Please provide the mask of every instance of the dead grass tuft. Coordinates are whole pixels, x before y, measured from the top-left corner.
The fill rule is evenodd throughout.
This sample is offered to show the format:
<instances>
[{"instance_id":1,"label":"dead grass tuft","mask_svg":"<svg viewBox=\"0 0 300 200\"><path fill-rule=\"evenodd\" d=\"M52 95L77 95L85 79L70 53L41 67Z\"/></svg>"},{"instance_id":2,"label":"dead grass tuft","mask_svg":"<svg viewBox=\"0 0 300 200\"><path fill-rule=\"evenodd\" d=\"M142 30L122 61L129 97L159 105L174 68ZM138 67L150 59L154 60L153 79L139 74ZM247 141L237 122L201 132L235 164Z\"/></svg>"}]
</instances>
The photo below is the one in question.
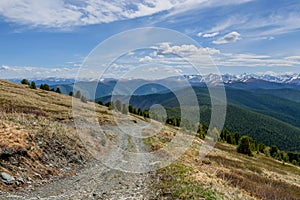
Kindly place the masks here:
<instances>
[{"instance_id":1,"label":"dead grass tuft","mask_svg":"<svg viewBox=\"0 0 300 200\"><path fill-rule=\"evenodd\" d=\"M216 176L226 181L231 185L238 188L244 189L252 195L261 199L287 199L294 200L299 199L300 195L300 188L294 185L281 181L279 181L265 177L252 173L241 171L242 170L233 169L229 171L231 172L219 171Z\"/></svg>"}]
</instances>

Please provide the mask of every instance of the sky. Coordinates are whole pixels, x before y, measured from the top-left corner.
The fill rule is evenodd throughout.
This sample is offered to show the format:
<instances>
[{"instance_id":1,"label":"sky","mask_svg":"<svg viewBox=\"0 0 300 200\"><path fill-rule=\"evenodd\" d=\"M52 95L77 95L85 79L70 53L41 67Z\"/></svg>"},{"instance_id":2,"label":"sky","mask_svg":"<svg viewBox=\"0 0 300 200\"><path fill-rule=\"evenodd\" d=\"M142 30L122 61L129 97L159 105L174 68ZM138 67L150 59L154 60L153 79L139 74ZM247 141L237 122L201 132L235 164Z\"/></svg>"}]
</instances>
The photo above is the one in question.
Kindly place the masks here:
<instances>
[{"instance_id":1,"label":"sky","mask_svg":"<svg viewBox=\"0 0 300 200\"><path fill-rule=\"evenodd\" d=\"M113 76L117 73L124 74L138 66L147 66L147 73L155 73L167 72L171 75L176 74L188 74L195 73L180 56L195 60L195 54L205 51L222 74L263 73L283 74L288 73L300 73L300 0L233 0L229 1L219 0L133 0L121 1L111 0L107 1L89 0L0 0L0 78L42 78L49 77L74 78L86 59L97 46L105 41L110 40L114 35L137 28L154 27L173 30L190 38L193 42L182 43L167 40L150 45L147 50L138 49L119 56L117 60L108 67L107 76ZM116 44L106 50L111 52L122 47L123 43L136 42L135 39ZM147 39L155 41L150 35L143 35ZM173 68L172 74L168 68ZM135 76L134 71L130 75ZM135 74L144 74L140 72Z\"/></svg>"}]
</instances>

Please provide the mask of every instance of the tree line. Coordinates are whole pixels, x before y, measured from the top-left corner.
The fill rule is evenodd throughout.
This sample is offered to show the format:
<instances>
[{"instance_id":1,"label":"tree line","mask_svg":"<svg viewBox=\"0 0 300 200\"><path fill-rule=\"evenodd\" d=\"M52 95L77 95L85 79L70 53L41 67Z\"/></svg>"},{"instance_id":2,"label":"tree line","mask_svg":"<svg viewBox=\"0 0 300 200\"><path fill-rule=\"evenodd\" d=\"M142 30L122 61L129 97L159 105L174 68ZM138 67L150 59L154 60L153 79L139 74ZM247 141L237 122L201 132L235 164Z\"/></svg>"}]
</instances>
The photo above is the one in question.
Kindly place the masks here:
<instances>
[{"instance_id":1,"label":"tree line","mask_svg":"<svg viewBox=\"0 0 300 200\"><path fill-rule=\"evenodd\" d=\"M300 153L288 152L281 150L276 146L268 146L264 144L258 142L252 138L248 136L242 136L240 133L236 132L229 132L229 131L225 129L221 131L220 137L219 141L225 142L229 144L237 145L237 152L245 154L251 156L253 156L255 152L258 153L262 153L273 158L283 162L289 162L295 165L299 165L300 163Z\"/></svg>"},{"instance_id":2,"label":"tree line","mask_svg":"<svg viewBox=\"0 0 300 200\"><path fill-rule=\"evenodd\" d=\"M117 100L112 102L110 101L104 104L100 101L98 101L98 104L103 105L107 107L111 110L113 110L123 113L121 114L126 114L130 113L133 114L147 118L150 118L150 115L149 110L143 110L140 108L136 108L132 105L128 105L124 104L119 100ZM197 130L197 126L193 125L189 120L184 119L180 119L173 117L168 117L165 119L165 123L169 125L180 127L184 128L188 130ZM164 120L163 117L154 113L152 113L151 119L161 122Z\"/></svg>"},{"instance_id":3,"label":"tree line","mask_svg":"<svg viewBox=\"0 0 300 200\"><path fill-rule=\"evenodd\" d=\"M59 87L55 88L57 89L52 88L47 84L41 84L39 88L39 89L47 91L51 91L61 94L61 91ZM69 94L69 96L70 96L80 99L82 102L87 103L87 98L83 95L82 95L80 90L78 90L75 94L74 96L72 90ZM33 81L30 82L26 79L22 79L21 84L27 85L32 89L37 89L36 83Z\"/></svg>"},{"instance_id":4,"label":"tree line","mask_svg":"<svg viewBox=\"0 0 300 200\"><path fill-rule=\"evenodd\" d=\"M83 95L82 95L80 90L77 90L75 94L75 96L72 90L69 94L69 96L70 96L80 99L82 102L87 103L87 98Z\"/></svg>"},{"instance_id":5,"label":"tree line","mask_svg":"<svg viewBox=\"0 0 300 200\"><path fill-rule=\"evenodd\" d=\"M56 88L56 91L54 88L50 89L50 86L47 84L41 84L40 87L40 89L48 91L52 91L58 93L62 94L61 93L61 92L60 88ZM32 89L37 89L36 83L33 81L31 81L31 83L26 79L22 79L21 84L27 85Z\"/></svg>"}]
</instances>

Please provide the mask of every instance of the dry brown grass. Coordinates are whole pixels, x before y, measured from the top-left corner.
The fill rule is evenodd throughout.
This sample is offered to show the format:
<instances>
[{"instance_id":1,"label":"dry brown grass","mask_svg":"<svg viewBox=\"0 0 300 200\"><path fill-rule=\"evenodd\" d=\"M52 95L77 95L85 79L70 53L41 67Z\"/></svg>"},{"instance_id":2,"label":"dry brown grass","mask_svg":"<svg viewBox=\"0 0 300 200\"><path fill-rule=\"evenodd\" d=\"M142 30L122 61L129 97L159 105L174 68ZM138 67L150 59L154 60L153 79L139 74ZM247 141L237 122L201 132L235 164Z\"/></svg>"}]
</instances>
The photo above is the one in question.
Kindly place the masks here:
<instances>
[{"instance_id":1,"label":"dry brown grass","mask_svg":"<svg viewBox=\"0 0 300 200\"><path fill-rule=\"evenodd\" d=\"M7 158L7 157L15 155L15 154L20 155L25 155L33 159L38 159L42 156L36 145L34 142L30 141L31 139L29 133L25 130L24 130L10 122L4 122L0 120L0 158Z\"/></svg>"},{"instance_id":2,"label":"dry brown grass","mask_svg":"<svg viewBox=\"0 0 300 200\"><path fill-rule=\"evenodd\" d=\"M33 114L37 116L44 116L48 118L55 119L59 118L62 119L67 119L72 117L71 103L72 99L70 97L52 92L38 89L36 90L29 89L29 86L21 85L17 84L6 81L0 80L0 111L8 113L20 113Z\"/></svg>"},{"instance_id":3,"label":"dry brown grass","mask_svg":"<svg viewBox=\"0 0 300 200\"><path fill-rule=\"evenodd\" d=\"M21 190L27 187L29 182L33 186L41 184L53 177L63 177L73 175L75 171L82 167L84 162L92 158L83 145L74 127L72 108L72 97L38 89L36 90L31 89L27 86L0 80L0 171L4 171L12 175L17 179L23 180L21 185L6 185L0 181L0 190ZM85 115L89 115L91 107L95 106L100 123L113 123L111 113L104 107L90 103L85 104L79 101L81 112Z\"/></svg>"},{"instance_id":4,"label":"dry brown grass","mask_svg":"<svg viewBox=\"0 0 300 200\"><path fill-rule=\"evenodd\" d=\"M185 176L189 177L188 180L192 180L198 184L193 184L193 187L198 187L203 189L210 188L210 191L214 191L221 195L223 199L300 199L300 177L299 175L300 169L295 166L287 164L283 164L274 159L258 154L253 157L251 157L237 153L235 146L222 143L217 143L216 148L208 155L204 158L199 158L199 148L203 141L196 139L191 148L178 160L178 164L174 166L166 169L174 171L172 178L173 182L164 179L160 180L165 183L160 183L162 190L168 193L167 189L168 187L172 188L172 184L179 182L188 184L187 180L180 176L176 167L178 165L185 169ZM159 144L160 136L163 141L165 136L156 135L158 136L150 142L156 142L153 144ZM171 172L165 173L167 171L163 170L158 172L159 176L170 176ZM181 192L185 192L185 186L181 186Z\"/></svg>"},{"instance_id":5,"label":"dry brown grass","mask_svg":"<svg viewBox=\"0 0 300 200\"><path fill-rule=\"evenodd\" d=\"M272 199L285 199L294 200L299 199L300 195L300 188L295 185L285 182L276 180L252 173L239 170L233 169L229 172L225 171L218 171L217 177L222 179L234 187L243 189L247 191L251 195L256 197L260 199L267 199L265 200Z\"/></svg>"}]
</instances>

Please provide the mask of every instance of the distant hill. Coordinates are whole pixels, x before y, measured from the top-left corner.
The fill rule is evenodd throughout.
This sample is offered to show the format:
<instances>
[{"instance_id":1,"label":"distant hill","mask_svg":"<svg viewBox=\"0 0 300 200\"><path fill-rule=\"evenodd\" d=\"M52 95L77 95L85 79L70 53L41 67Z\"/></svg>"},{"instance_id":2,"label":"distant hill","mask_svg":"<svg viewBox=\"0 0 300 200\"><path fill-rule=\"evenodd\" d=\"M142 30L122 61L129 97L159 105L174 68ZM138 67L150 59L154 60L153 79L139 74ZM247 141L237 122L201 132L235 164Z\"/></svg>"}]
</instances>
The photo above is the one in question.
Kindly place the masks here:
<instances>
[{"instance_id":1,"label":"distant hill","mask_svg":"<svg viewBox=\"0 0 300 200\"><path fill-rule=\"evenodd\" d=\"M39 79L29 79L29 81L35 81L36 85L39 86L42 84L48 84L49 86L60 85L70 85L74 83L75 81L75 79L69 78L59 78L51 77L53 78L49 77L51 78ZM17 83L20 83L22 79L8 79L9 81Z\"/></svg>"},{"instance_id":2,"label":"distant hill","mask_svg":"<svg viewBox=\"0 0 300 200\"><path fill-rule=\"evenodd\" d=\"M92 80L78 81L76 84L77 89L82 91L90 99L95 99L111 95L113 93L116 95L143 95L166 92L173 90L178 90L188 86L197 87L206 87L207 84L214 86L218 85L223 82L225 87L229 89L246 90L284 90L288 89L295 92L295 93L300 92L300 87L299 85L300 75L284 75L276 77L272 76L261 76L253 74L245 74L237 76L231 75L223 75L221 80L219 75L212 74L203 76L199 75L189 75L170 77L164 79L154 80L133 79L129 80L103 79L98 82L98 80ZM55 89L59 87L63 93L68 94L73 90L75 80L69 79L64 80L58 79L45 79L44 82L41 80L36 80L37 85L44 83L48 84ZM282 94L277 96L285 98Z\"/></svg>"}]
</instances>

